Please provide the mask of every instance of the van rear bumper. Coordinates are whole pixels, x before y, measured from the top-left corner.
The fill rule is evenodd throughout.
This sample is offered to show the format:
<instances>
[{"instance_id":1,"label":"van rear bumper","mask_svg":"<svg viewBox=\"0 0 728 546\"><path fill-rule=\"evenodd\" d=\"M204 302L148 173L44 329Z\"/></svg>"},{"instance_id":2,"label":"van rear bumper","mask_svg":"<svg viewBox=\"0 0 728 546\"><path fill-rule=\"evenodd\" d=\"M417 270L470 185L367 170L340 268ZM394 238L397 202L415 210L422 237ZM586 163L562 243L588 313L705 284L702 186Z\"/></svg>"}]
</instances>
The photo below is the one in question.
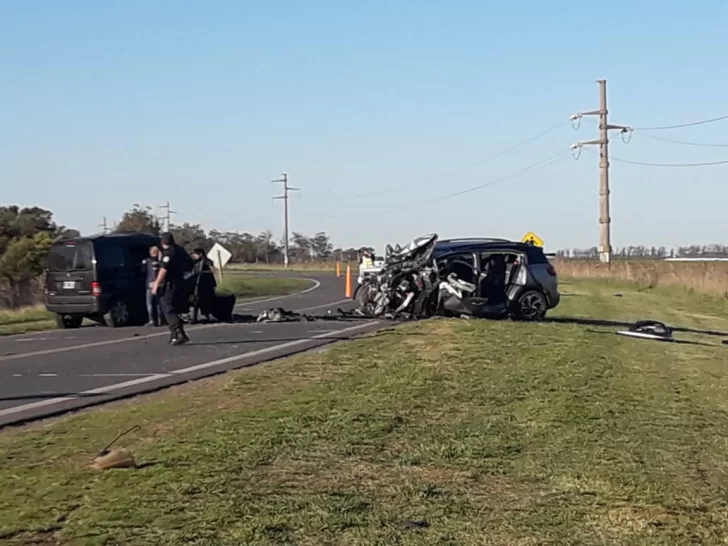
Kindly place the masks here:
<instances>
[{"instance_id":1,"label":"van rear bumper","mask_svg":"<svg viewBox=\"0 0 728 546\"><path fill-rule=\"evenodd\" d=\"M45 306L48 311L53 313L62 314L94 315L101 314L105 311L102 300L92 297L80 299L76 297L52 297L46 299Z\"/></svg>"}]
</instances>

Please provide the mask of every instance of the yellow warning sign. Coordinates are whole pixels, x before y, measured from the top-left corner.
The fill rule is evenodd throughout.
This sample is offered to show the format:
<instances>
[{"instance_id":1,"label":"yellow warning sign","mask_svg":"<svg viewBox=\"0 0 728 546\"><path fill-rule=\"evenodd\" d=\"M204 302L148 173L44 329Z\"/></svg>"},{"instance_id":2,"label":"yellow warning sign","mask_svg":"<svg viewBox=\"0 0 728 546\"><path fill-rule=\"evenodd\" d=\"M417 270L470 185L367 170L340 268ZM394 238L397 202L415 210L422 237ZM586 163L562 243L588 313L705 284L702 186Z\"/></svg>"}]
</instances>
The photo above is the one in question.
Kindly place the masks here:
<instances>
[{"instance_id":1,"label":"yellow warning sign","mask_svg":"<svg viewBox=\"0 0 728 546\"><path fill-rule=\"evenodd\" d=\"M536 246L543 247L545 242L533 232L528 232L521 240L522 242L532 244Z\"/></svg>"}]
</instances>

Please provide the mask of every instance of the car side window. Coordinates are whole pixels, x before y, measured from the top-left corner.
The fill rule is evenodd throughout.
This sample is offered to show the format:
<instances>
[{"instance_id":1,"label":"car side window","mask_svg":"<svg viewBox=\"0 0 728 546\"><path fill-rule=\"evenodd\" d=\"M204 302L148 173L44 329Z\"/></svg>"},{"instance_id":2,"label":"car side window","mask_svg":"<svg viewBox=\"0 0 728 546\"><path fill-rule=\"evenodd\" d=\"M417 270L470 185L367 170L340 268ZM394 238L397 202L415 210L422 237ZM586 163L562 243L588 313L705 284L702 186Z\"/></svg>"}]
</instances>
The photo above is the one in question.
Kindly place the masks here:
<instances>
[{"instance_id":1,"label":"car side window","mask_svg":"<svg viewBox=\"0 0 728 546\"><path fill-rule=\"evenodd\" d=\"M446 259L444 268L447 274L454 273L460 279L467 282L475 282L475 261L472 253L464 253L450 256Z\"/></svg>"}]
</instances>

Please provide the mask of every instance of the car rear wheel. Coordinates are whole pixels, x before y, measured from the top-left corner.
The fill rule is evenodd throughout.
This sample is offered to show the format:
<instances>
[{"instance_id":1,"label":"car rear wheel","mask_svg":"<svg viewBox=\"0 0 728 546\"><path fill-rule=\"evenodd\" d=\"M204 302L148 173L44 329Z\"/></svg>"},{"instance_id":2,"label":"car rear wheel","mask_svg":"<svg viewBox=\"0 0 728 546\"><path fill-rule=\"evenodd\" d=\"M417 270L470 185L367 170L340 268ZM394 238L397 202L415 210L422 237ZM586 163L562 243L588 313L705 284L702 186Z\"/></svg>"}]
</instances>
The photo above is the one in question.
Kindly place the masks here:
<instances>
[{"instance_id":1,"label":"car rear wheel","mask_svg":"<svg viewBox=\"0 0 728 546\"><path fill-rule=\"evenodd\" d=\"M109 309L104 315L104 321L107 326L114 327L122 327L128 325L130 321L130 311L128 305L123 300L116 300L111 302Z\"/></svg>"},{"instance_id":2,"label":"car rear wheel","mask_svg":"<svg viewBox=\"0 0 728 546\"><path fill-rule=\"evenodd\" d=\"M72 315L56 314L56 324L59 329L75 329L80 327L82 323L83 319L83 315Z\"/></svg>"},{"instance_id":3,"label":"car rear wheel","mask_svg":"<svg viewBox=\"0 0 728 546\"><path fill-rule=\"evenodd\" d=\"M523 293L517 300L515 310L515 317L520 320L533 321L542 320L545 316L548 308L545 296L540 292L533 290Z\"/></svg>"}]
</instances>

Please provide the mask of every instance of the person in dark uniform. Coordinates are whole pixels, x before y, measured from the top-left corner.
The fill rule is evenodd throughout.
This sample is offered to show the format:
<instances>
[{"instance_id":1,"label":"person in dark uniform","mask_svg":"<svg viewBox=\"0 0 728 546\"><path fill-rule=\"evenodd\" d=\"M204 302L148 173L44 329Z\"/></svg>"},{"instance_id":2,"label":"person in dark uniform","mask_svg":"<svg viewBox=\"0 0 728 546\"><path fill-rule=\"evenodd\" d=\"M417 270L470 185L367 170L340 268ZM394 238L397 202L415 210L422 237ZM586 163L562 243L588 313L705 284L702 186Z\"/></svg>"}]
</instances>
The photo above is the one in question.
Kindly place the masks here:
<instances>
[{"instance_id":1,"label":"person in dark uniform","mask_svg":"<svg viewBox=\"0 0 728 546\"><path fill-rule=\"evenodd\" d=\"M175 245L174 238L171 233L166 232L161 235L162 256L159 273L152 288L152 293L159 296L160 305L170 330L170 344L178 345L188 342L189 338L185 332L183 323L180 318L177 309L180 304L180 299L185 297L185 264L184 251Z\"/></svg>"},{"instance_id":2,"label":"person in dark uniform","mask_svg":"<svg viewBox=\"0 0 728 546\"><path fill-rule=\"evenodd\" d=\"M216 280L214 274L214 264L206 255L203 249L197 248L191 252L195 264L194 269L196 277L196 286L194 294L194 306L192 316L192 323L196 323L200 309L209 323L210 308L215 298Z\"/></svg>"}]
</instances>

